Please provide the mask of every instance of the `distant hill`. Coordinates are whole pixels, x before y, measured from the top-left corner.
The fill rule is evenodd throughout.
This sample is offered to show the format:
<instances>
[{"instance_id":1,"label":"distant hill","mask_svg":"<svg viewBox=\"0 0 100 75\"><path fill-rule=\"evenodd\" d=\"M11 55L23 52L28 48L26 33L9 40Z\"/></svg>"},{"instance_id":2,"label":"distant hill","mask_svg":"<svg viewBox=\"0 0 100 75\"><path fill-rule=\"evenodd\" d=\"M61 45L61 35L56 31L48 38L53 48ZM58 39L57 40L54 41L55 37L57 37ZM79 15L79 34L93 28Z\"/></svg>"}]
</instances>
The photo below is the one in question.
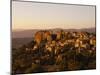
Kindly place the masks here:
<instances>
[{"instance_id":1,"label":"distant hill","mask_svg":"<svg viewBox=\"0 0 100 75\"><path fill-rule=\"evenodd\" d=\"M12 38L28 38L33 37L33 34L37 33L35 32L39 30L21 30L19 31L13 31L12 34Z\"/></svg>"},{"instance_id":2,"label":"distant hill","mask_svg":"<svg viewBox=\"0 0 100 75\"><path fill-rule=\"evenodd\" d=\"M96 32L96 28L85 28L83 29L65 29L65 31L73 31L80 32L84 32L95 33Z\"/></svg>"},{"instance_id":3,"label":"distant hill","mask_svg":"<svg viewBox=\"0 0 100 75\"><path fill-rule=\"evenodd\" d=\"M28 38L33 37L36 32L40 30L41 29L29 29L31 30L27 30L13 31L12 34L12 38ZM63 29L65 31L74 31L79 32L80 31L84 32L95 33L95 28L85 28L83 29ZM61 30L61 28L56 28L54 29L47 29L50 30L56 31Z\"/></svg>"}]
</instances>

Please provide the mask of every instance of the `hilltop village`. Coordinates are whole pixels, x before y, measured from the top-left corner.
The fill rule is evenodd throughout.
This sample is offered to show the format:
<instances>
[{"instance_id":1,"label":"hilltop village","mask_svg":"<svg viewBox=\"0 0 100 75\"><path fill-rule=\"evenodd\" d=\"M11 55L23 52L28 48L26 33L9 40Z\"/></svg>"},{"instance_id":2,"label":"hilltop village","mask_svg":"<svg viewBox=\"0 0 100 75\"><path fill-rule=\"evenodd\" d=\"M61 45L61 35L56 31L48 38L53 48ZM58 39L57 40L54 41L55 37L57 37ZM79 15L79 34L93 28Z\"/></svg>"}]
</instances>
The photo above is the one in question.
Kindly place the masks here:
<instances>
[{"instance_id":1,"label":"hilltop village","mask_svg":"<svg viewBox=\"0 0 100 75\"><path fill-rule=\"evenodd\" d=\"M95 35L84 32L65 32L62 30L54 33L49 31L40 31L35 34L34 39L34 41L37 43L33 46L32 50L34 50L38 48L41 44L41 42L45 42L44 46L45 44L45 50L49 51L50 52L54 51L56 55L57 50L58 51L63 49L60 48L63 48L65 46L71 46L72 48L70 49L76 49L79 54L81 50L95 50L96 44L96 39Z\"/></svg>"},{"instance_id":2,"label":"hilltop village","mask_svg":"<svg viewBox=\"0 0 100 75\"><path fill-rule=\"evenodd\" d=\"M13 67L12 69L14 74L21 73L31 73L44 72L48 72L65 71L80 70L95 69L96 67L96 35L92 33L84 32L68 32L61 30L55 32L47 30L44 30L36 32L34 36L32 41L26 45L23 45L21 48L17 49L13 49Z\"/></svg>"}]
</instances>

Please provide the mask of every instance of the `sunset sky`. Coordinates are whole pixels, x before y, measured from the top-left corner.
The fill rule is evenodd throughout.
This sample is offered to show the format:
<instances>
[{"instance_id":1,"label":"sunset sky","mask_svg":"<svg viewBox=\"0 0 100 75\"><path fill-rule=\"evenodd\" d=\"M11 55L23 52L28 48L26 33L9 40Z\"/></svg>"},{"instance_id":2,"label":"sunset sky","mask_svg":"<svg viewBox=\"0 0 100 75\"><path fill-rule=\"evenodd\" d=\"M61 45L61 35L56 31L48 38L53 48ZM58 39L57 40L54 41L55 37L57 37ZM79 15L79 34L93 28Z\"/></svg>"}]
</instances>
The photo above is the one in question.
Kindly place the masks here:
<instances>
[{"instance_id":1,"label":"sunset sky","mask_svg":"<svg viewBox=\"0 0 100 75\"><path fill-rule=\"evenodd\" d=\"M12 28L13 30L24 29L47 29L58 28L69 29L73 29L88 28L95 27L95 6L85 6L75 5L59 4L41 3L27 2L13 1L12 4Z\"/></svg>"}]
</instances>

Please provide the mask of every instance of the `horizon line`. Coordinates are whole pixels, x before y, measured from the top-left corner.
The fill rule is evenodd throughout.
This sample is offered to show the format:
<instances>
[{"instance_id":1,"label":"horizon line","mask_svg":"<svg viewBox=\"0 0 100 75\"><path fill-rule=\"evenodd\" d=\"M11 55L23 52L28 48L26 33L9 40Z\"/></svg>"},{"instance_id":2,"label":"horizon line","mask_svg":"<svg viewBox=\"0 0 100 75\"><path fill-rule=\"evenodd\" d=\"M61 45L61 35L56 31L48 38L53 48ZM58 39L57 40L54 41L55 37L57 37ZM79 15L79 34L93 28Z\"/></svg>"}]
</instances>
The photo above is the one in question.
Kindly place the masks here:
<instances>
[{"instance_id":1,"label":"horizon line","mask_svg":"<svg viewBox=\"0 0 100 75\"><path fill-rule=\"evenodd\" d=\"M96 30L96 27L90 27L88 28L50 28L42 29L44 28L39 29L41 28L35 29L12 29L12 31L17 31L30 30L46 30L59 29L86 29L95 28Z\"/></svg>"}]
</instances>

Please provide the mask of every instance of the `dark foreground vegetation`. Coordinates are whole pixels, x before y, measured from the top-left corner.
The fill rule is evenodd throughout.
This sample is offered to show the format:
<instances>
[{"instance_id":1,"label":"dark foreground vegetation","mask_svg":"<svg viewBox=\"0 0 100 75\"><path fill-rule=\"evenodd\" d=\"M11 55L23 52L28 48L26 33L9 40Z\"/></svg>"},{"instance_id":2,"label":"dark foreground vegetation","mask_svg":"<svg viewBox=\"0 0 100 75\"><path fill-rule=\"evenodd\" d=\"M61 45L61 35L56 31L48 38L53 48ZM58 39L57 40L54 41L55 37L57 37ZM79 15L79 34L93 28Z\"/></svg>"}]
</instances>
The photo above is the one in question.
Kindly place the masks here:
<instances>
[{"instance_id":1,"label":"dark foreground vegetation","mask_svg":"<svg viewBox=\"0 0 100 75\"><path fill-rule=\"evenodd\" d=\"M72 35L75 33L66 33L62 31L61 30L61 34L54 35L52 32L52 38L39 40L37 41L38 38L34 38L32 41L27 44L22 46L23 47L17 48L13 48L12 51L12 74L18 74L33 73L50 72L68 71L79 70L84 70L95 69L96 67L96 50L95 43L96 39L94 38L95 36L95 34L83 33L79 33L75 32L76 35ZM51 36L51 34L47 35L45 36ZM84 36L79 35L81 34L84 35ZM65 35L66 34L68 35ZM59 36L61 37L58 37Z\"/></svg>"}]
</instances>

